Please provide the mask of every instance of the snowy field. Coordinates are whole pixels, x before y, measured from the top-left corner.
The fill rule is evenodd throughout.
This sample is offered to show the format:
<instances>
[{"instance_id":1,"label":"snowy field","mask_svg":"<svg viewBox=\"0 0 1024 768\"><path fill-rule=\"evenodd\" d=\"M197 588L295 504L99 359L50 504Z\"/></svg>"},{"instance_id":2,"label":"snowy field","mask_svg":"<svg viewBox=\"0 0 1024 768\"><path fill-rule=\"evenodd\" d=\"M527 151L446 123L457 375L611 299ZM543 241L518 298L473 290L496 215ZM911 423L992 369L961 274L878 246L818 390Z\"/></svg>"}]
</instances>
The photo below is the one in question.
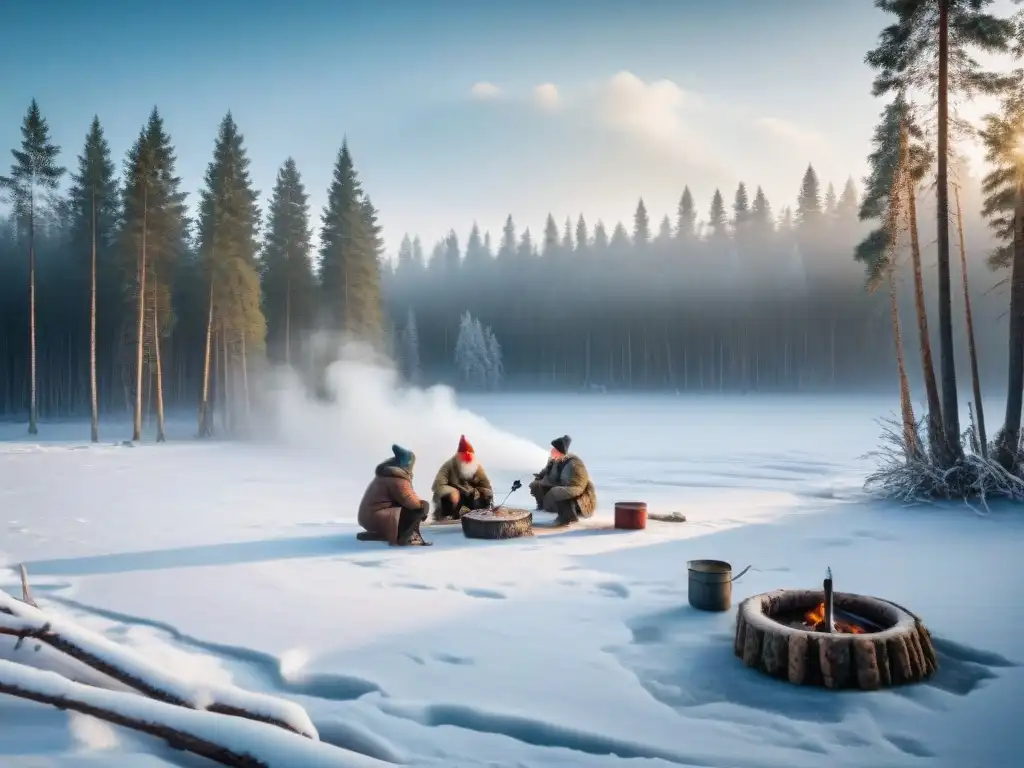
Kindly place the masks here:
<instances>
[{"instance_id":1,"label":"snowy field","mask_svg":"<svg viewBox=\"0 0 1024 768\"><path fill-rule=\"evenodd\" d=\"M963 506L907 509L867 502L859 490L878 431L873 421L896 405L881 398L524 396L466 398L460 411L442 393L381 394L364 379L357 379L348 410L287 402L288 425L280 440L241 444L190 442L191 421L174 422L169 444L120 447L128 429L104 425L105 445L88 447L86 424L42 425L38 441L26 441L23 425L0 425L0 559L27 565L40 606L125 644L181 677L279 695L305 706L322 739L389 763L419 766L700 766L740 768L935 766L993 768L1015 765L1024 746L1021 589L1024 584L1024 513L1007 507L982 516ZM775 682L743 667L731 650L735 613L703 614L687 606L686 561L701 557L753 568L735 584L734 600L779 587L816 587L830 565L839 589L889 597L921 614L934 635L942 670L928 684L877 693L832 693ZM500 491L542 464L549 439L568 431L597 483L601 519L608 520L615 500L646 499L652 512L682 511L686 524L654 523L643 532L585 531L506 542L469 542L455 529L424 529L432 548L397 549L355 541L355 509L364 485L394 440L418 452L417 489L426 496L437 463L453 451L460 431L470 437ZM78 715L0 695L0 763L4 766L207 766L152 739ZM53 665L53 653L0 638L0 658ZM20 595L13 571L0 571L3 586ZM526 506L525 489L509 501Z\"/></svg>"}]
</instances>

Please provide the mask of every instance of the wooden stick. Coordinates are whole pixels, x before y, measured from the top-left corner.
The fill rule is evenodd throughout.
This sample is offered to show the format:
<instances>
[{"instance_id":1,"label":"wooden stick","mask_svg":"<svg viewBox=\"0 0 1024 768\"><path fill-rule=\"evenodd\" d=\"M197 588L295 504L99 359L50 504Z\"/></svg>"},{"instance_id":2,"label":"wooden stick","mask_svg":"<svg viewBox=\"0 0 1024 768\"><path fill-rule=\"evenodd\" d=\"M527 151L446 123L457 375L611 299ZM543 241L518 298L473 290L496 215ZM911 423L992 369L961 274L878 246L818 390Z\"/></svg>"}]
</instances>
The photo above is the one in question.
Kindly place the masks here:
<instances>
[{"instance_id":1,"label":"wooden stick","mask_svg":"<svg viewBox=\"0 0 1024 768\"><path fill-rule=\"evenodd\" d=\"M38 607L32 596L28 581L28 577L26 567L24 564L20 564L19 567L23 596L22 601L31 606Z\"/></svg>"}]
</instances>

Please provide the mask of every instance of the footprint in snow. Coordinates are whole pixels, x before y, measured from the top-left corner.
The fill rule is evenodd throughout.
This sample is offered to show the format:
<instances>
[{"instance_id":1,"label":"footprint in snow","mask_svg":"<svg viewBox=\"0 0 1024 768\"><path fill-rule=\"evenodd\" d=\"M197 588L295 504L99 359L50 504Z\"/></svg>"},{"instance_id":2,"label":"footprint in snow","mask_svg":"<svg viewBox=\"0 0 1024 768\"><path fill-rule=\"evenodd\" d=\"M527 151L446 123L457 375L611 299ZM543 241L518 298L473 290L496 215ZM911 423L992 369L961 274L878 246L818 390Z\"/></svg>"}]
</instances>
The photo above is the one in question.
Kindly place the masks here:
<instances>
[{"instance_id":1,"label":"footprint in snow","mask_svg":"<svg viewBox=\"0 0 1024 768\"><path fill-rule=\"evenodd\" d=\"M462 587L455 585L449 585L448 589L455 591L460 591L470 597L486 599L507 599L507 595L503 592L497 590L482 588L466 587Z\"/></svg>"},{"instance_id":2,"label":"footprint in snow","mask_svg":"<svg viewBox=\"0 0 1024 768\"><path fill-rule=\"evenodd\" d=\"M613 597L624 598L628 598L631 593L630 589L624 584L620 582L613 582L604 582L597 585L597 587L604 595Z\"/></svg>"}]
</instances>

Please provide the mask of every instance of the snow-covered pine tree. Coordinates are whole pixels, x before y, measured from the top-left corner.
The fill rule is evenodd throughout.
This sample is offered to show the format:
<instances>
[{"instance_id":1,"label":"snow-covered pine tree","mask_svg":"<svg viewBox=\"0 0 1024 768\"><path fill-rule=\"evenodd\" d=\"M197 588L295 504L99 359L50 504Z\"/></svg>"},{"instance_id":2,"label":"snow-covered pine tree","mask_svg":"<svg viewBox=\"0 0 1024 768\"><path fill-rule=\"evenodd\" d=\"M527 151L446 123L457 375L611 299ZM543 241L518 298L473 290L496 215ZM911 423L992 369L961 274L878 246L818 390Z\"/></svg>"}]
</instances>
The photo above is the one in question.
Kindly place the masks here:
<instances>
[{"instance_id":1,"label":"snow-covered pine tree","mask_svg":"<svg viewBox=\"0 0 1024 768\"><path fill-rule=\"evenodd\" d=\"M413 384L419 383L421 376L418 331L415 315L411 307L409 308L405 325L401 332L399 343L399 349L401 372L406 381Z\"/></svg>"},{"instance_id":2,"label":"snow-covered pine tree","mask_svg":"<svg viewBox=\"0 0 1024 768\"><path fill-rule=\"evenodd\" d=\"M474 387L484 388L487 384L488 356L482 328L478 320L474 319L467 310L460 319L459 330L455 347L455 364L462 382Z\"/></svg>"},{"instance_id":3,"label":"snow-covered pine tree","mask_svg":"<svg viewBox=\"0 0 1024 768\"><path fill-rule=\"evenodd\" d=\"M501 346L491 328L489 326L484 329L485 346L487 354L487 368L488 388L492 390L497 390L504 379L504 372Z\"/></svg>"}]
</instances>

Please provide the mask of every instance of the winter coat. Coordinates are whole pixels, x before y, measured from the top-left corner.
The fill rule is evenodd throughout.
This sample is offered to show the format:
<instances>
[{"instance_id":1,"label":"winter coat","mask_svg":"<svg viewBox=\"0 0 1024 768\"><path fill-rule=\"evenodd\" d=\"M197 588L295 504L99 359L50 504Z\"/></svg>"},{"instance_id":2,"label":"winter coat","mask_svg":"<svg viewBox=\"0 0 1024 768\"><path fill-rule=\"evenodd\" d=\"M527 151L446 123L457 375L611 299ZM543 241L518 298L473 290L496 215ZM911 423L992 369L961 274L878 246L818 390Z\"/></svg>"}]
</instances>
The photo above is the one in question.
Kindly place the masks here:
<instances>
[{"instance_id":1,"label":"winter coat","mask_svg":"<svg viewBox=\"0 0 1024 768\"><path fill-rule=\"evenodd\" d=\"M375 475L367 487L359 506L357 521L365 530L383 536L390 542L394 542L397 538L399 519L402 508L419 509L424 504L413 489L411 471L399 467L392 460L379 464L375 470Z\"/></svg>"},{"instance_id":2,"label":"winter coat","mask_svg":"<svg viewBox=\"0 0 1024 768\"><path fill-rule=\"evenodd\" d=\"M597 504L596 490L589 476L589 472L581 459L571 452L558 462L551 462L543 479L548 481L551 485L544 495L542 503L543 509L549 512L556 513L571 520L577 517L590 517L595 511Z\"/></svg>"},{"instance_id":3,"label":"winter coat","mask_svg":"<svg viewBox=\"0 0 1024 768\"><path fill-rule=\"evenodd\" d=\"M491 482L482 465L478 464L475 474L469 478L464 477L459 470L458 456L454 456L442 464L436 475L432 487L434 508L439 509L443 497L450 495L453 491L457 491L462 499L467 499L472 496L473 490L478 490L483 498L489 499L494 497Z\"/></svg>"}]
</instances>

